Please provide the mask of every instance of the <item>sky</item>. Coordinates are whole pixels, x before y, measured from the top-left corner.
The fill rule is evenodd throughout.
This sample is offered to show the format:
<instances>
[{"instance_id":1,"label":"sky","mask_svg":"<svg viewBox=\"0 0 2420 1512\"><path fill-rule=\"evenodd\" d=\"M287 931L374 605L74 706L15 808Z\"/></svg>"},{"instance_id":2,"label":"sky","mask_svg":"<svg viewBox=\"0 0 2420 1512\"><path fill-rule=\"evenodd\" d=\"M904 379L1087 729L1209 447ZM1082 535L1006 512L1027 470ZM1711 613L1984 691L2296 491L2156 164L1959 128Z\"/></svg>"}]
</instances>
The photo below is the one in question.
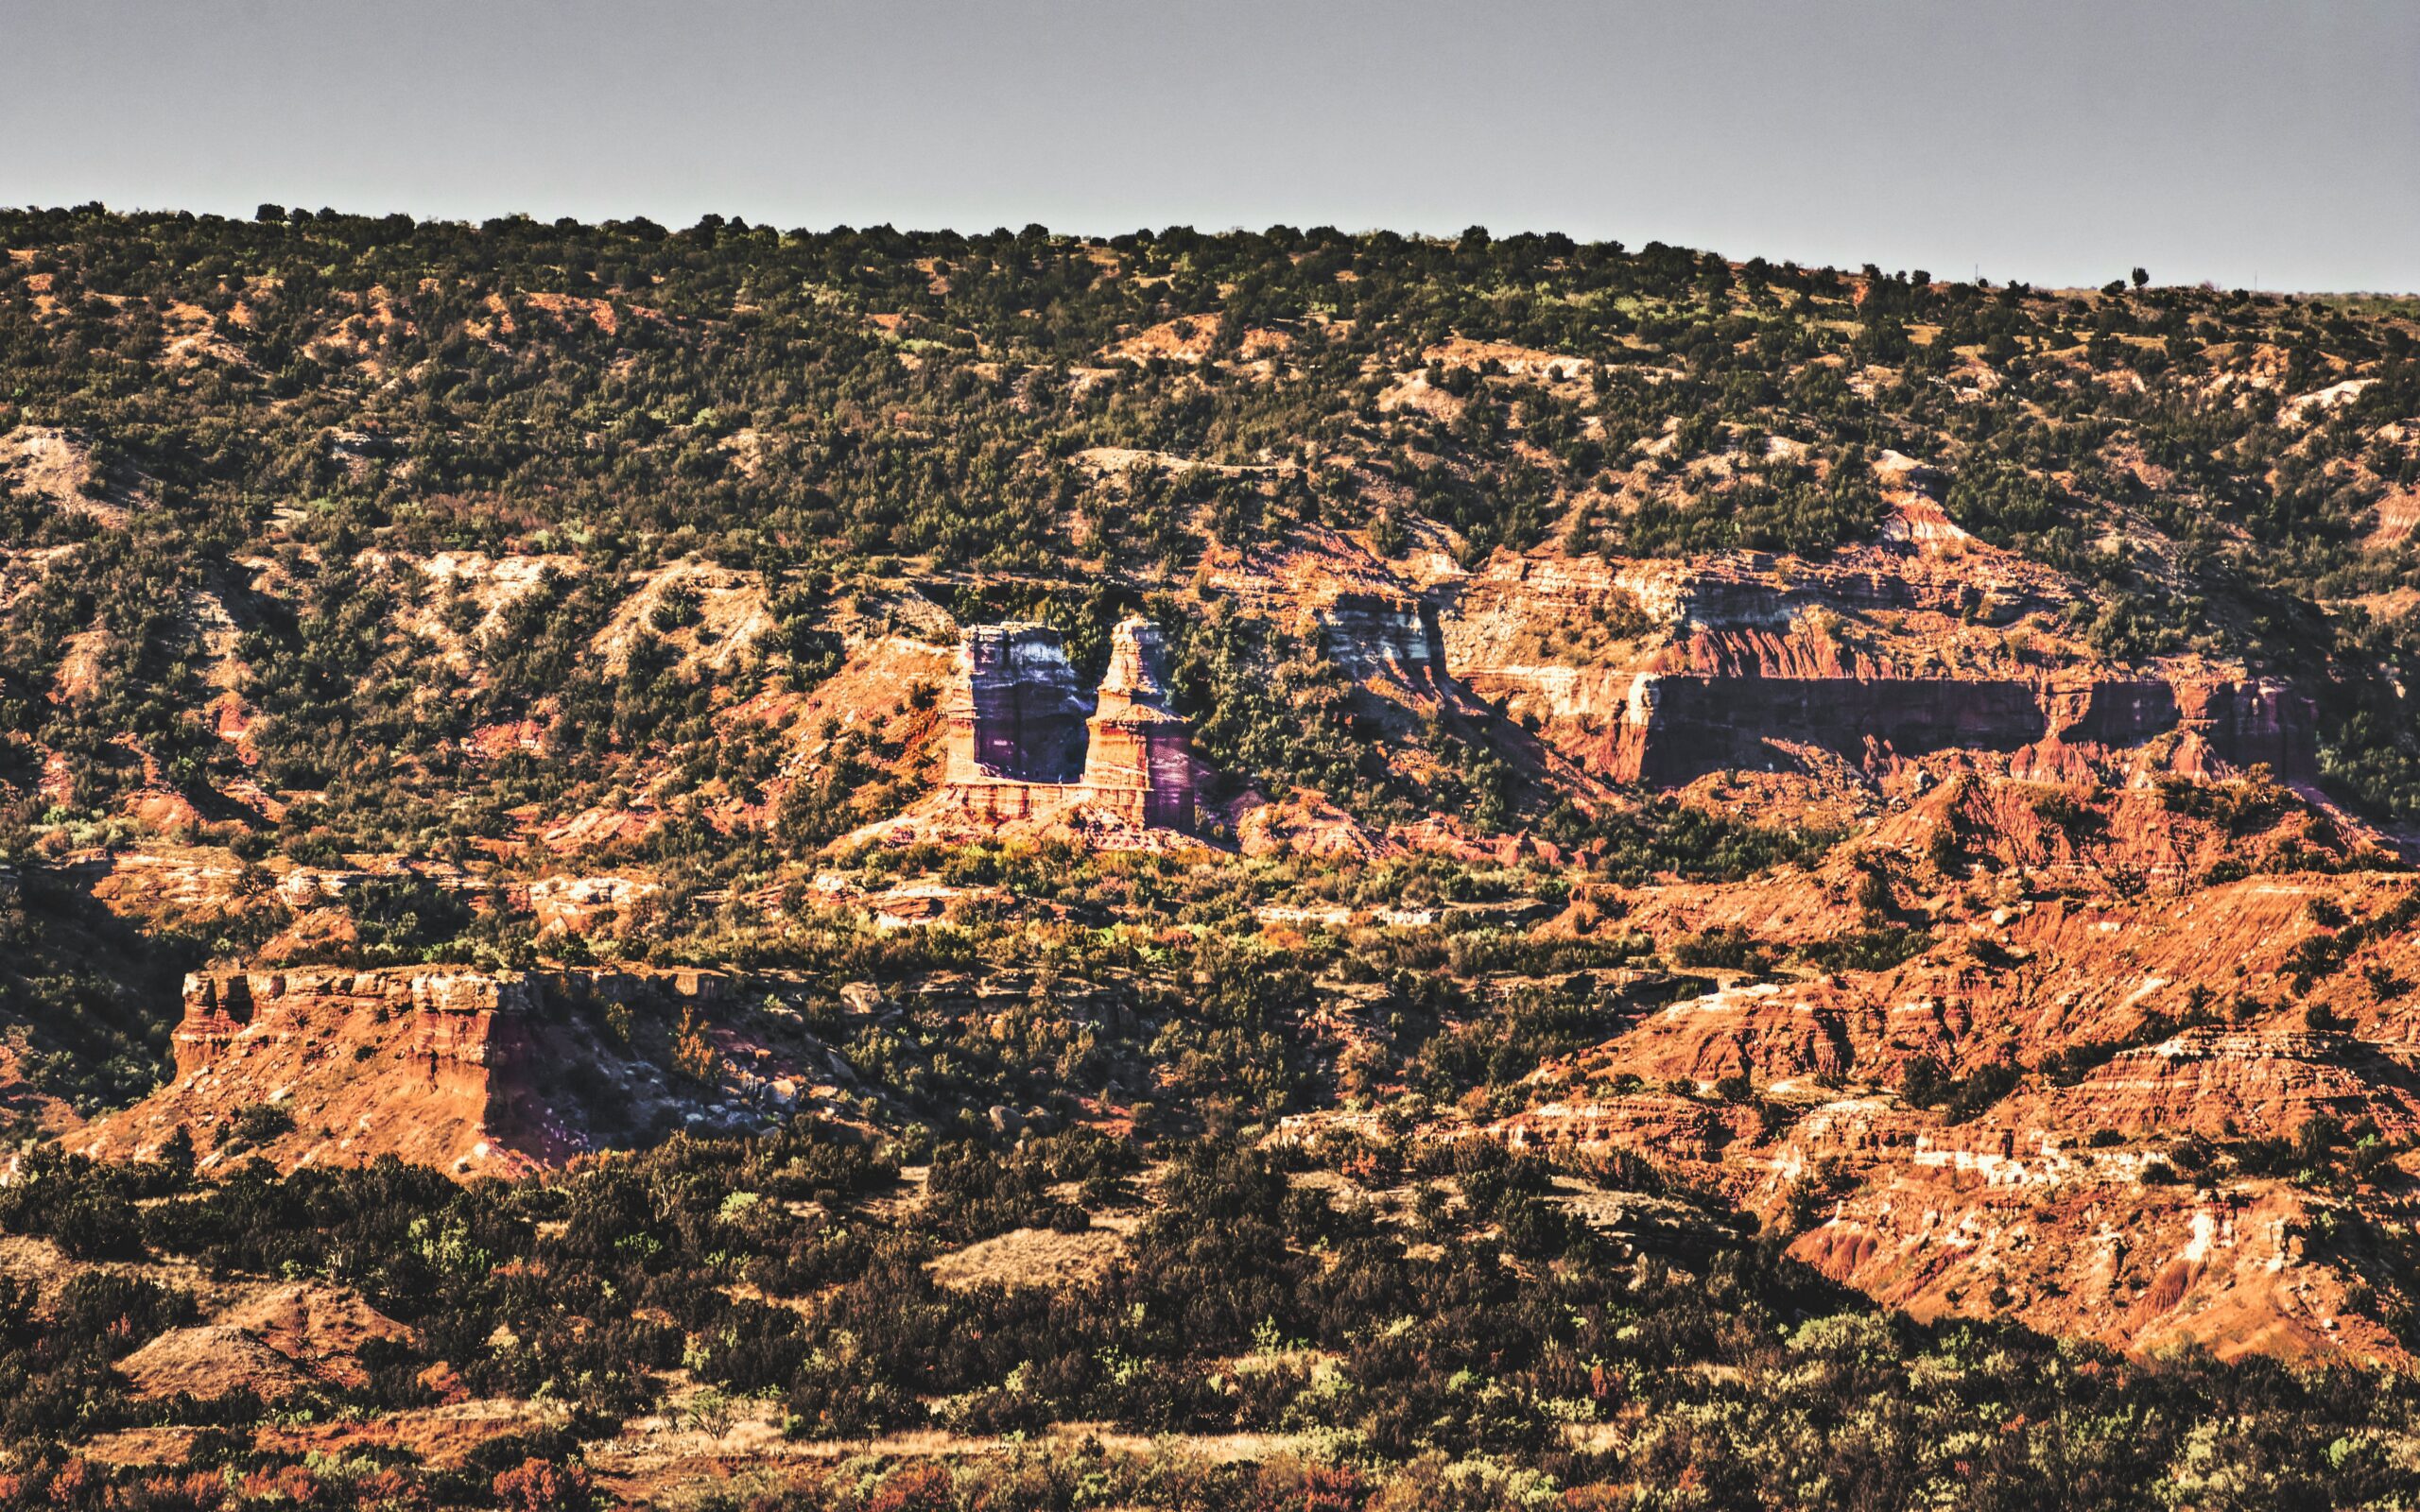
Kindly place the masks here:
<instances>
[{"instance_id":1,"label":"sky","mask_svg":"<svg viewBox=\"0 0 2420 1512\"><path fill-rule=\"evenodd\" d=\"M1046 226L1066 232L1319 225L1449 234L1474 224L1833 265L2092 285L2146 266L2155 281L2282 289L2420 291L2420 0L1858 0L1548 3L1304 0L885 0L865 4L593 0L0 0L0 205L85 204L249 215L262 202L475 220L512 213L690 224L707 211L785 228Z\"/></svg>"}]
</instances>

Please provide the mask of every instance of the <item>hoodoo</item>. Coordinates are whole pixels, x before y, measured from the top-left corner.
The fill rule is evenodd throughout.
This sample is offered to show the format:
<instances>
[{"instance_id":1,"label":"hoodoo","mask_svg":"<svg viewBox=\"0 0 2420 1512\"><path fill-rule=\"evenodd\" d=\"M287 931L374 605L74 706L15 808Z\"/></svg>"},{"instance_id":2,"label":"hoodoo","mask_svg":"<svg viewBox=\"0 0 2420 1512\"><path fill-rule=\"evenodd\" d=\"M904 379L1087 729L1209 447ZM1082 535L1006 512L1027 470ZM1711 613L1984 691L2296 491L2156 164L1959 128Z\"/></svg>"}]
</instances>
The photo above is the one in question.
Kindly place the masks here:
<instances>
[{"instance_id":1,"label":"hoodoo","mask_svg":"<svg viewBox=\"0 0 2420 1512\"><path fill-rule=\"evenodd\" d=\"M1115 808L1145 827L1190 830L1195 815L1188 722L1167 708L1160 630L1150 621L1130 617L1115 628L1111 659L1086 730L1088 738L1082 782L1088 801Z\"/></svg>"},{"instance_id":2,"label":"hoodoo","mask_svg":"<svg viewBox=\"0 0 2420 1512\"><path fill-rule=\"evenodd\" d=\"M945 782L953 801L990 818L1029 818L1080 806L1106 809L1140 827L1190 831L1196 815L1189 723L1167 707L1161 632L1151 621L1131 616L1115 628L1109 663L1088 717L1083 713L1074 673L1057 630L1030 623L969 627L962 636L947 713Z\"/></svg>"},{"instance_id":3,"label":"hoodoo","mask_svg":"<svg viewBox=\"0 0 2420 1512\"><path fill-rule=\"evenodd\" d=\"M946 709L948 778L952 782L1005 781L1021 783L1065 784L1075 780L1081 768L1085 738L1083 700L1058 630L1033 623L969 627L961 636L951 697Z\"/></svg>"}]
</instances>

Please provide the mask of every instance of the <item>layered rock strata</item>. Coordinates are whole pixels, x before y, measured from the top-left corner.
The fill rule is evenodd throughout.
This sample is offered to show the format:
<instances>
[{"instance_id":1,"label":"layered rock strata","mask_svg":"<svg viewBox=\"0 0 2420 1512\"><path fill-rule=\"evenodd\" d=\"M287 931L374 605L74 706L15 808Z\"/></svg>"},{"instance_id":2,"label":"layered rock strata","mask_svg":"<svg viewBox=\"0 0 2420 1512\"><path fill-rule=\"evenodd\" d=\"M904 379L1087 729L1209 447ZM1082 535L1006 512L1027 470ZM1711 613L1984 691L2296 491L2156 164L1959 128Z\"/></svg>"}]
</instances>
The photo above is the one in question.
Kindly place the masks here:
<instances>
[{"instance_id":1,"label":"layered rock strata","mask_svg":"<svg viewBox=\"0 0 2420 1512\"><path fill-rule=\"evenodd\" d=\"M461 1173L514 1174L560 1162L699 1107L754 1118L784 1107L779 1083L793 1074L777 1057L747 1051L714 1028L728 983L718 972L638 967L492 972L469 967L307 968L205 971L186 978L182 1016L172 1036L176 1074L147 1099L76 1131L68 1146L95 1156L140 1157L183 1127L214 1165L260 1154L282 1166L321 1162L358 1163L387 1153ZM687 1036L715 1051L693 1061L713 1082L673 1085L633 1048L633 1026L646 1022L651 1043ZM248 1145L229 1135L260 1104L283 1109L286 1126Z\"/></svg>"},{"instance_id":2,"label":"layered rock strata","mask_svg":"<svg viewBox=\"0 0 2420 1512\"><path fill-rule=\"evenodd\" d=\"M948 778L952 782L988 780L1061 785L1077 780L1084 762L1086 708L1058 631L1040 625L1013 623L968 627L961 638L950 700L946 708Z\"/></svg>"},{"instance_id":3,"label":"layered rock strata","mask_svg":"<svg viewBox=\"0 0 2420 1512\"><path fill-rule=\"evenodd\" d=\"M182 1017L171 1038L179 1078L199 1074L225 1060L239 1042L254 1044L303 1037L334 1018L366 1011L404 1025L398 1040L411 1057L430 1062L487 1068L510 1055L510 1026L499 1035L498 1016L516 1017L531 1006L531 986L524 976L452 970L367 971L307 969L196 973L184 979Z\"/></svg>"},{"instance_id":4,"label":"layered rock strata","mask_svg":"<svg viewBox=\"0 0 2420 1512\"><path fill-rule=\"evenodd\" d=\"M208 1071L227 1058L231 1049L308 1038L338 1019L361 1013L402 1028L389 1039L407 1055L430 1062L492 1069L510 1063L518 1050L518 1022L547 999L568 1004L626 1003L657 996L707 1003L720 996L725 981L718 973L685 970L669 971L584 969L543 972L486 971L469 968L299 969L228 971L188 974L184 984L182 1016L171 1038L180 1078Z\"/></svg>"},{"instance_id":5,"label":"layered rock strata","mask_svg":"<svg viewBox=\"0 0 2420 1512\"><path fill-rule=\"evenodd\" d=\"M1157 627L1140 619L1121 623L1115 633L1112 655L1093 715L1086 723L1087 747L1080 784L1091 802L1109 804L1136 823L1156 828L1189 829L1193 822L1194 797L1188 723L1168 710L1161 636Z\"/></svg>"},{"instance_id":6,"label":"layered rock strata","mask_svg":"<svg viewBox=\"0 0 2420 1512\"><path fill-rule=\"evenodd\" d=\"M1187 721L1168 708L1161 632L1148 620L1131 617L1115 627L1107 672L1086 714L1057 630L1027 624L971 627L963 634L945 717L945 797L953 807L993 821L1029 819L1081 807L1107 811L1136 827L1189 831L1195 822L1196 795Z\"/></svg>"},{"instance_id":7,"label":"layered rock strata","mask_svg":"<svg viewBox=\"0 0 2420 1512\"><path fill-rule=\"evenodd\" d=\"M1434 607L1417 599L1367 592L1349 592L1339 594L1316 614L1323 650L1345 673L1363 681L1392 680L1420 688L1443 684L1447 679L1447 651L1440 616Z\"/></svg>"},{"instance_id":8,"label":"layered rock strata","mask_svg":"<svg viewBox=\"0 0 2420 1512\"><path fill-rule=\"evenodd\" d=\"M1768 765L1777 742L1812 744L1865 765L1956 748L2014 753L2047 742L2116 750L2134 747L2173 731L2185 737L2179 752L2187 766L2203 766L2204 755L2238 770L2266 765L2279 780L2304 783L2315 778L2313 712L2310 701L2275 683L2254 680L2179 681L2130 679L2095 681L2077 689L2036 680L1834 677L1726 677L1638 673L1633 678L1604 774L1616 780L1682 784L1714 770Z\"/></svg>"},{"instance_id":9,"label":"layered rock strata","mask_svg":"<svg viewBox=\"0 0 2420 1512\"><path fill-rule=\"evenodd\" d=\"M2041 568L2011 558L1935 560L1917 555L1859 548L1820 564L1747 554L1694 564L1499 558L1479 575L1438 588L1437 651L1455 679L1542 730L1543 737L1605 779L1682 786L1712 771L1795 765L1812 748L1876 771L1893 760L1958 749L2009 755L2019 768L2064 770L2070 753L2118 755L2168 739L2153 754L2163 766L2189 773L2264 766L2290 784L2315 782L2316 708L2285 685L2209 667L2109 670L2086 662L2049 665L2014 650L2027 615L2050 624L2069 604L2073 590Z\"/></svg>"}]
</instances>

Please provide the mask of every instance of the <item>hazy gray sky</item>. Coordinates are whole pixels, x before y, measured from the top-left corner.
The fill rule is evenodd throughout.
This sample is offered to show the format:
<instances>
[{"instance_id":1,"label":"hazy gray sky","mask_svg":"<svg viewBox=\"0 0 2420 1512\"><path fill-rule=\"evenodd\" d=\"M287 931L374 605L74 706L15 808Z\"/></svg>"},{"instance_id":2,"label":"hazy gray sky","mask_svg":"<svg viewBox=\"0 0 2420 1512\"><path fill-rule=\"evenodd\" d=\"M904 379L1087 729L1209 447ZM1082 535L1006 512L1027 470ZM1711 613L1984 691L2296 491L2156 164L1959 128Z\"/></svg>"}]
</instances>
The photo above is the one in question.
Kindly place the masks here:
<instances>
[{"instance_id":1,"label":"hazy gray sky","mask_svg":"<svg viewBox=\"0 0 2420 1512\"><path fill-rule=\"evenodd\" d=\"M251 212L259 201L471 218L510 212L687 224L707 210L785 227L1044 225L1077 232L1325 223L1452 233L1469 223L1710 248L1727 253L2056 283L2102 282L2142 263L2160 280L2296 288L2420 290L2420 2L1901 0L1552 4L959 0L861 4L500 0L267 3L0 1L0 202Z\"/></svg>"}]
</instances>

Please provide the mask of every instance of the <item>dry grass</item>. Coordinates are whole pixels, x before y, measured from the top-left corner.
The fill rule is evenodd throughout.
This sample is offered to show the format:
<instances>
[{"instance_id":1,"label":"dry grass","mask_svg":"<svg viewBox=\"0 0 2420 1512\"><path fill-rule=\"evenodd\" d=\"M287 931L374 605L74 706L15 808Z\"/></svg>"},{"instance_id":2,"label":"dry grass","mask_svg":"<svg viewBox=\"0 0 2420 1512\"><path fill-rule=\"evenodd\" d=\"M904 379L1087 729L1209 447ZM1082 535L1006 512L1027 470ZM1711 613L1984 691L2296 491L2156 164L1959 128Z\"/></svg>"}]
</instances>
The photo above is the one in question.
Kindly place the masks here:
<instances>
[{"instance_id":1,"label":"dry grass","mask_svg":"<svg viewBox=\"0 0 2420 1512\"><path fill-rule=\"evenodd\" d=\"M1006 1288L1056 1287L1095 1281L1107 1273L1125 1247L1120 1235L1098 1228L1076 1234L1031 1228L1019 1228L938 1258L928 1265L940 1286L963 1291L989 1284Z\"/></svg>"}]
</instances>

